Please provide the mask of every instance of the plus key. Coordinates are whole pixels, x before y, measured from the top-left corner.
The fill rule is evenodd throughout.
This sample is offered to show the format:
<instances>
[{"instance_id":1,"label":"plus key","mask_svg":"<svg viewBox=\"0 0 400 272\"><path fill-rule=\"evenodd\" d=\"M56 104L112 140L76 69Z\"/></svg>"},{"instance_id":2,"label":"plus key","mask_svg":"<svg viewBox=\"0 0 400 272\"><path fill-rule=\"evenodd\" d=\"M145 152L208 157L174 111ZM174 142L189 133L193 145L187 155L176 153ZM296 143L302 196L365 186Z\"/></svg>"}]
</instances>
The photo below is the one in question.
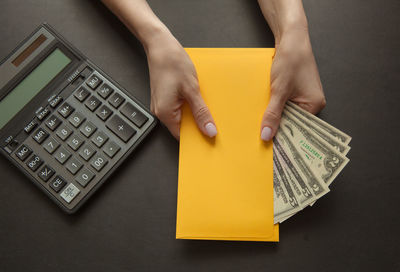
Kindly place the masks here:
<instances>
[{"instance_id":1,"label":"plus key","mask_svg":"<svg viewBox=\"0 0 400 272\"><path fill-rule=\"evenodd\" d=\"M128 142L131 137L136 134L136 130L132 127L120 117L118 115L114 115L107 121L106 125L110 130L125 142Z\"/></svg>"}]
</instances>

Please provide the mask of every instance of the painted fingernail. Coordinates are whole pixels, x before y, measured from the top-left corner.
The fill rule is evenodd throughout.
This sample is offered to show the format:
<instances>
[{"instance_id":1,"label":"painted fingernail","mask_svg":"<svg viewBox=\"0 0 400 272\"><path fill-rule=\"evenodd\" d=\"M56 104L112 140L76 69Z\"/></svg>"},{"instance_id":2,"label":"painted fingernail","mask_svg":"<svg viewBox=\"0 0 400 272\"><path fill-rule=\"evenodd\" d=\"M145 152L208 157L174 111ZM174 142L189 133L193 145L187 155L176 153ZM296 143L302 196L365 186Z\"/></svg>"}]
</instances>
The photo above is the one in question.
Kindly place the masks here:
<instances>
[{"instance_id":1,"label":"painted fingernail","mask_svg":"<svg viewBox=\"0 0 400 272\"><path fill-rule=\"evenodd\" d=\"M212 137L216 136L217 132L216 126L212 123L210 122L206 124L205 127L207 135L212 138Z\"/></svg>"},{"instance_id":2,"label":"painted fingernail","mask_svg":"<svg viewBox=\"0 0 400 272\"><path fill-rule=\"evenodd\" d=\"M272 132L271 128L267 127L264 127L262 130L261 135L261 139L265 141L267 141L271 140L272 136Z\"/></svg>"}]
</instances>

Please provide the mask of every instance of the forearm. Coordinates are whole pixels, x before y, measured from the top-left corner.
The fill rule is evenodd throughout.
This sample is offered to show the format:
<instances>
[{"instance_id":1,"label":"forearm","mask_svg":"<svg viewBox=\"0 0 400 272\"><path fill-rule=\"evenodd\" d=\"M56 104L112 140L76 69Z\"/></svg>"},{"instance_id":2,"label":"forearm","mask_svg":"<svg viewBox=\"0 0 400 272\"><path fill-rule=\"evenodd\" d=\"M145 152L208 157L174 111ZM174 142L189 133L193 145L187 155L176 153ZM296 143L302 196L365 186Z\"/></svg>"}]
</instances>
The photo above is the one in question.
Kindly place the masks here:
<instances>
[{"instance_id":1,"label":"forearm","mask_svg":"<svg viewBox=\"0 0 400 272\"><path fill-rule=\"evenodd\" d=\"M111 10L142 43L146 51L151 44L156 42L156 41L159 36L172 35L167 28L158 18L153 12L145 0L102 0L103 3Z\"/></svg>"},{"instance_id":2,"label":"forearm","mask_svg":"<svg viewBox=\"0 0 400 272\"><path fill-rule=\"evenodd\" d=\"M258 0L261 9L263 14L269 25L275 37L275 41L276 45L279 45L283 35L290 32L297 32L301 33L308 38L308 28L307 19L303 7L301 0Z\"/></svg>"}]
</instances>

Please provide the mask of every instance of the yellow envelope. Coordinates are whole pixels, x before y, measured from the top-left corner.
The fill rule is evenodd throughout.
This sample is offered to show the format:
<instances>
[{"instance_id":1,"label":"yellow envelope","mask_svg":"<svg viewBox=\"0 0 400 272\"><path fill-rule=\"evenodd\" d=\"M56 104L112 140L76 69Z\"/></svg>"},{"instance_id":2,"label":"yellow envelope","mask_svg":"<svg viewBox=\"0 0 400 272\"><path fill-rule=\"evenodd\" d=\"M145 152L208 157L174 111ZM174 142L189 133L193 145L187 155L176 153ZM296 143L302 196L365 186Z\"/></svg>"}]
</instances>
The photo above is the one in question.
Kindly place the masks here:
<instances>
[{"instance_id":1,"label":"yellow envelope","mask_svg":"<svg viewBox=\"0 0 400 272\"><path fill-rule=\"evenodd\" d=\"M270 87L269 76L274 52L273 48L185 48L197 70L201 93L215 120L218 132L217 136L213 139L203 136L195 123L188 105L184 106L181 124L176 239L183 239L271 241L279 241L279 227L273 224L273 181L272 142L264 143L260 137L261 120L269 101Z\"/></svg>"}]
</instances>

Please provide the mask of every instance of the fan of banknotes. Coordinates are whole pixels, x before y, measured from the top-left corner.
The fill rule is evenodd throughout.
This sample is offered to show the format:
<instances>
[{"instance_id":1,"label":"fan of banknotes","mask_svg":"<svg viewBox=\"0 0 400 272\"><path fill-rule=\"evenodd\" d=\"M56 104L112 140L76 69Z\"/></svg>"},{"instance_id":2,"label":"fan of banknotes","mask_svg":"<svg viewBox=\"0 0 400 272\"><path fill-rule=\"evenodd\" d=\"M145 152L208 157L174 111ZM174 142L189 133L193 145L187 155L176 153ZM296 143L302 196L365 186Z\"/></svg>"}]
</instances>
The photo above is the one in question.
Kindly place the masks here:
<instances>
[{"instance_id":1,"label":"fan of banknotes","mask_svg":"<svg viewBox=\"0 0 400 272\"><path fill-rule=\"evenodd\" d=\"M349 144L351 137L317 117L309 113L293 103L288 102L283 112L280 127L274 139L273 149L274 153L273 159L274 211L274 223L281 223L306 207L313 204L320 198L330 191L329 186L343 169L349 161L346 155L350 149Z\"/></svg>"}]
</instances>

